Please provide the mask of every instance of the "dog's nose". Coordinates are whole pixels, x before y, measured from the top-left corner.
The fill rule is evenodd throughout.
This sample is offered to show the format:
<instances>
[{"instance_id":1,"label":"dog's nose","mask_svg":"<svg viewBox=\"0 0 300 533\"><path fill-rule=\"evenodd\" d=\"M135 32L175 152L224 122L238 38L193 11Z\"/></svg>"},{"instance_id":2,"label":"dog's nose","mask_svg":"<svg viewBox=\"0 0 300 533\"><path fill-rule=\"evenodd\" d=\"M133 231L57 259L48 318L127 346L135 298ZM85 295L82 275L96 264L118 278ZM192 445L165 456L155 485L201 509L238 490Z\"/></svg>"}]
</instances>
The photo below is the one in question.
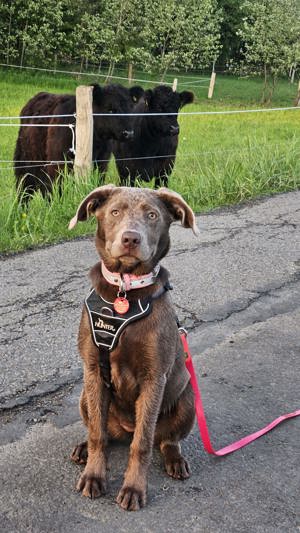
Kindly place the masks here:
<instances>
[{"instance_id":1,"label":"dog's nose","mask_svg":"<svg viewBox=\"0 0 300 533\"><path fill-rule=\"evenodd\" d=\"M178 135L179 133L179 126L177 126L171 125L170 130L171 135Z\"/></svg>"},{"instance_id":2,"label":"dog's nose","mask_svg":"<svg viewBox=\"0 0 300 533\"><path fill-rule=\"evenodd\" d=\"M136 248L141 242L141 237L140 233L136 231L130 230L131 231L126 231L122 234L122 238L121 241L123 246L127 248Z\"/></svg>"}]
</instances>

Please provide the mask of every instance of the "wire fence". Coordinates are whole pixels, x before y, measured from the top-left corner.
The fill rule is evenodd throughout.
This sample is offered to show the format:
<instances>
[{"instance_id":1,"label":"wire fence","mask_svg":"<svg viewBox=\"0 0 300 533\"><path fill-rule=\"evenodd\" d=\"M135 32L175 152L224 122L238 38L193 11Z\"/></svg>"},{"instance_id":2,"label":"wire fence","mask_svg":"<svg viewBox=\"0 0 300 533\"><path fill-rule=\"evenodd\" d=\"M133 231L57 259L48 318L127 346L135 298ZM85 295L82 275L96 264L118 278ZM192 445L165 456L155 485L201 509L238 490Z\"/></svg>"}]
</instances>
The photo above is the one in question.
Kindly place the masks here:
<instances>
[{"instance_id":1,"label":"wire fence","mask_svg":"<svg viewBox=\"0 0 300 533\"><path fill-rule=\"evenodd\" d=\"M173 79L175 76L179 79L195 79L195 77L207 77L207 73L208 69L207 69L200 72L195 70L192 75L188 73L185 74L181 71L171 71L166 73L164 77ZM101 73L101 71L109 68L109 62L105 61L99 64L92 62L87 62L91 69L97 69L98 72ZM115 71L119 72L120 70L126 71L128 70L129 62L119 62L115 64ZM149 72L145 72L142 66L137 64L133 65L134 70L145 75L149 74ZM81 60L79 61L73 61L69 64L75 65L82 66ZM219 67L215 67L215 70L222 72L226 70L219 70ZM224 67L224 66L220 66L220 69ZM228 73L228 67L226 71Z\"/></svg>"},{"instance_id":2,"label":"wire fence","mask_svg":"<svg viewBox=\"0 0 300 533\"><path fill-rule=\"evenodd\" d=\"M63 118L76 117L76 113L72 113L74 114L62 114L56 115L58 114L42 115L32 115L6 116L0 117L0 120L8 120L27 119L36 119L55 118Z\"/></svg>"},{"instance_id":3,"label":"wire fence","mask_svg":"<svg viewBox=\"0 0 300 533\"><path fill-rule=\"evenodd\" d=\"M114 79L116 80L129 81L129 77L110 75L109 73L105 74L93 72L87 72L73 71L58 69L53 69L34 67L17 65L1 63L0 64L1 67L8 67L12 68L30 70L51 73L55 73L66 74L74 76L75 75L79 77L81 76L85 76L97 78L104 78L108 80ZM142 78L130 78L130 82L135 82L152 84L157 85L163 84L172 86L174 82L170 82L161 80L153 80ZM211 78L201 78L199 81L207 81ZM194 83L198 83L198 81L199 80L194 79ZM182 85L186 84L183 82L178 82ZM201 87L209 88L205 85Z\"/></svg>"},{"instance_id":4,"label":"wire fence","mask_svg":"<svg viewBox=\"0 0 300 533\"><path fill-rule=\"evenodd\" d=\"M118 80L130 82L134 82L150 84L155 85L167 85L172 86L173 82L161 80L151 80L148 78L130 78L123 76L106 74L98 72L92 72L76 71L57 69L44 68L28 66L8 64L4 63L0 63L0 67L5 67L18 69L22 70L23 69L33 71L38 71L48 73L74 75L78 77L85 76L97 78L105 78L106 81L111 80ZM208 81L211 79L207 77L196 78L196 75L191 82L186 82L192 88L203 88L208 89L208 85L198 85L198 83L202 83L204 81ZM173 78L177 77L177 81L180 85L184 86L187 84L184 82L180 81L182 77L176 74ZM188 79L188 76L187 76L182 79Z\"/></svg>"},{"instance_id":5,"label":"wire fence","mask_svg":"<svg viewBox=\"0 0 300 533\"><path fill-rule=\"evenodd\" d=\"M74 130L76 117L76 113L71 114L39 115L9 116L4 116L0 118L0 127L63 127L72 129L73 139L73 144L69 151L75 153L74 146ZM300 107L288 107L265 108L251 109L240 109L217 111L192 111L179 113L180 117L189 116L210 116L233 115L260 113L266 113L284 111L299 111ZM36 161L26 160L15 161L2 159L0 162L0 170L10 170L13 166L17 169L21 169L42 167L57 165L73 165L74 160L59 160L55 161L37 160ZM177 116L178 112L134 113L94 113L93 117L150 117ZM1 122L4 120L38 120L55 119L73 119L73 123L50 123L35 124L37 123ZM165 154L158 156L147 156L118 158L114 161L124 161L171 158L175 158L177 154ZM237 152L249 150L249 147L242 149L204 151L180 154L180 157L188 157L214 153ZM102 163L108 163L110 159L93 160L93 164ZM277 147L287 143L265 144L263 145ZM3 164L11 166L3 166Z\"/></svg>"},{"instance_id":6,"label":"wire fence","mask_svg":"<svg viewBox=\"0 0 300 533\"><path fill-rule=\"evenodd\" d=\"M155 155L135 157L112 158L117 162L135 161L165 159L170 159L178 157L183 158L188 158L202 156L221 154L225 154L247 152L257 153L258 145L254 146L248 145L248 146L229 149L199 150L201 151L183 152L179 152L171 154ZM0 160L0 171L7 170L11 170L12 168L19 169L36 168L63 165L73 165L75 160L69 160L65 159L63 160L37 160L33 161L29 160L21 160L17 161L9 160ZM273 149L282 147L291 146L290 139L289 141L278 143L260 143L259 148L272 147ZM91 162L95 165L99 163L108 163L113 159L111 158L104 159L96 159ZM299 146L295 147L300 151L300 141ZM11 166L3 166L3 164L9 165ZM22 164L26 162L26 166Z\"/></svg>"},{"instance_id":7,"label":"wire fence","mask_svg":"<svg viewBox=\"0 0 300 533\"><path fill-rule=\"evenodd\" d=\"M132 113L93 113L93 117L141 117L177 116L180 115L180 117L189 116L211 116L256 113L265 113L281 111L300 111L300 106L291 106L289 107L266 108L250 109L246 109L215 111L205 111L175 112L156 112L150 113L146 112ZM34 120L58 118L76 118L76 113L71 114L51 115L29 115L17 117L18 116L10 116L0 117L0 127L11 127L9 126L18 127L69 127L75 124L45 123L41 124L23 123L2 123L1 120L23 120L30 119Z\"/></svg>"}]
</instances>

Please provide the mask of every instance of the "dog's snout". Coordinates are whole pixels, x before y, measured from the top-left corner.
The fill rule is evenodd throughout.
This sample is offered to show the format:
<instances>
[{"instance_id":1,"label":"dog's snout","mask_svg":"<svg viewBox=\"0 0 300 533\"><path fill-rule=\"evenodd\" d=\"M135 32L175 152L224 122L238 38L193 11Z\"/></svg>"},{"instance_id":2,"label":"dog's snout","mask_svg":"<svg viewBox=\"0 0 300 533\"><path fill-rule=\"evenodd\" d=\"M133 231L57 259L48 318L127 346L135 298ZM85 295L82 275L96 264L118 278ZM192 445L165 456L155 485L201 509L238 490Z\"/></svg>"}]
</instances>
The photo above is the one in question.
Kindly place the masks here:
<instances>
[{"instance_id":1,"label":"dog's snout","mask_svg":"<svg viewBox=\"0 0 300 533\"><path fill-rule=\"evenodd\" d=\"M136 231L130 230L131 231L126 231L122 234L122 238L121 241L123 246L127 248L136 248L141 242L141 237L140 233Z\"/></svg>"},{"instance_id":2,"label":"dog's snout","mask_svg":"<svg viewBox=\"0 0 300 533\"><path fill-rule=\"evenodd\" d=\"M179 133L179 126L177 126L171 125L170 130L171 135L178 135Z\"/></svg>"}]
</instances>

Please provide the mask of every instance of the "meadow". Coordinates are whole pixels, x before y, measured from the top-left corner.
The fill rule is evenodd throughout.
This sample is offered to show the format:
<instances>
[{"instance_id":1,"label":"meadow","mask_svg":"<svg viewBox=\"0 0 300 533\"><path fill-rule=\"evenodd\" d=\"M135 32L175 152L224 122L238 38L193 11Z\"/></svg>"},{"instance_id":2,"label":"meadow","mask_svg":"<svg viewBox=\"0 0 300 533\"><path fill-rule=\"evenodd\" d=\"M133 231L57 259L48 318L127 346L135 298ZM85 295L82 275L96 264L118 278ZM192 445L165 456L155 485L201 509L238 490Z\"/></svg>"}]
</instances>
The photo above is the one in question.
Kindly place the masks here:
<instances>
[{"instance_id":1,"label":"meadow","mask_svg":"<svg viewBox=\"0 0 300 533\"><path fill-rule=\"evenodd\" d=\"M292 190L300 187L300 110L232 115L184 115L185 111L203 111L256 108L261 107L262 80L241 78L218 74L213 100L207 100L207 89L199 85L208 85L208 81L199 82L199 76L179 76L178 91L189 89L195 93L196 99L195 103L183 109L179 119L181 131L175 168L168 186L183 195L197 213L216 207L236 203L262 195ZM94 221L79 225L70 233L67 228L69 220L73 216L78 204L91 189L99 185L97 176L94 172L86 181L75 181L72 175L65 177L62 197L55 191L51 203L36 193L27 210L18 205L11 162L19 127L4 127L0 126L0 196L1 200L0 221L0 252L16 251L93 232ZM90 78L59 74L51 74L0 69L0 116L17 116L23 106L33 95L42 90L52 92L74 92L77 85L96 80L95 76ZM286 80L279 80L272 103L272 107L291 106L298 90ZM106 179L107 183L118 183L115 164L111 161ZM135 72L137 78L145 78L145 74ZM138 83L148 88L154 85ZM175 76L170 75L168 81Z\"/></svg>"}]
</instances>

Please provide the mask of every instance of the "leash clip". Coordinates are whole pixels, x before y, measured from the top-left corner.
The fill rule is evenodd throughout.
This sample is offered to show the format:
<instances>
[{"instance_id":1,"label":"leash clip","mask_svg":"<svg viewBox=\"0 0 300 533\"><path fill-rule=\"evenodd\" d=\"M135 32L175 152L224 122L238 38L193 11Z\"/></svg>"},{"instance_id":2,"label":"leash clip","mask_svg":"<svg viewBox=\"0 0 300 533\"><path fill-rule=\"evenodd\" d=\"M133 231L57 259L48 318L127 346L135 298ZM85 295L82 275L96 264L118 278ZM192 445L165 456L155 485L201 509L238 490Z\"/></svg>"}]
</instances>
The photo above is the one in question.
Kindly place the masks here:
<instances>
[{"instance_id":1,"label":"leash clip","mask_svg":"<svg viewBox=\"0 0 300 533\"><path fill-rule=\"evenodd\" d=\"M184 335L185 338L187 338L188 333L187 331L184 327L180 326L178 329L179 333Z\"/></svg>"},{"instance_id":2,"label":"leash clip","mask_svg":"<svg viewBox=\"0 0 300 533\"><path fill-rule=\"evenodd\" d=\"M188 363L191 359L191 355L189 349L187 338L187 331L184 327L180 326L179 327L178 329L182 344L185 358L185 364L187 365Z\"/></svg>"}]
</instances>

